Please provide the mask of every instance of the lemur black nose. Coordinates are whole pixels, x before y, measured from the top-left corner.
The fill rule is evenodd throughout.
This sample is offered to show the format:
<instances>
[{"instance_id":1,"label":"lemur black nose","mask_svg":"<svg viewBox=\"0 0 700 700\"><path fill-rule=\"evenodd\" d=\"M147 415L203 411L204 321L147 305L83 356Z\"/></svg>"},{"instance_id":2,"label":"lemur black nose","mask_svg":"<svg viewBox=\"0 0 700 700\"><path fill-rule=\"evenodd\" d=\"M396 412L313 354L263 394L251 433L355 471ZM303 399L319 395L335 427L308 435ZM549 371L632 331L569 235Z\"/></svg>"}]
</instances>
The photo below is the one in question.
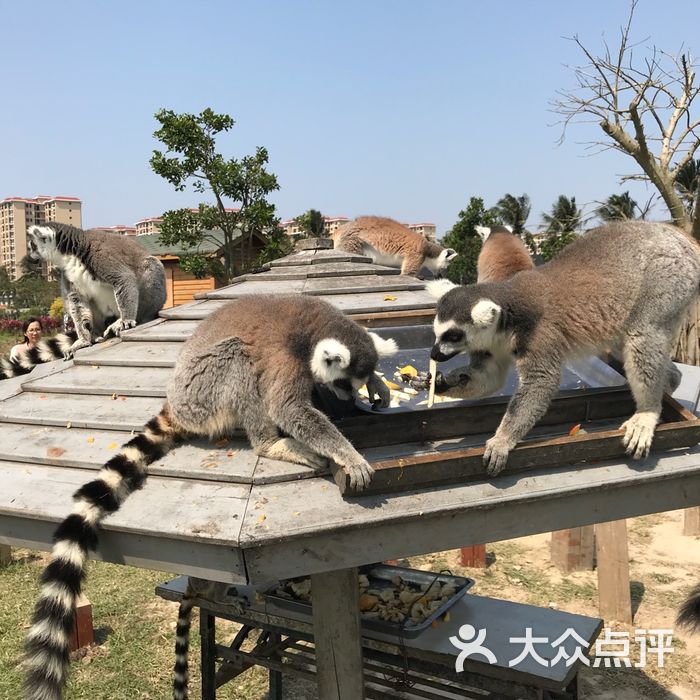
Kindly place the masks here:
<instances>
[{"instance_id":1,"label":"lemur black nose","mask_svg":"<svg viewBox=\"0 0 700 700\"><path fill-rule=\"evenodd\" d=\"M430 355L431 359L437 362L443 362L453 357L458 353L453 353L448 355L441 352L439 343L437 343L432 347Z\"/></svg>"}]
</instances>

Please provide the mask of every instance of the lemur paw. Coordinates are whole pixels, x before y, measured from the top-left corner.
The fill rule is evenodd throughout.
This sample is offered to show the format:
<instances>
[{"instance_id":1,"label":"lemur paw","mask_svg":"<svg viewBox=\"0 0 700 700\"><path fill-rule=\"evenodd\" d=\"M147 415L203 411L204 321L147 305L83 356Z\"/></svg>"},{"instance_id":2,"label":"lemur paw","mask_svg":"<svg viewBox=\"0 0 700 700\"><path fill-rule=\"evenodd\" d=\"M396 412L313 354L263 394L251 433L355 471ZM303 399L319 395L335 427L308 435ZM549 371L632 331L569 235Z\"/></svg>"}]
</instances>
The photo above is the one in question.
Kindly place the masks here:
<instances>
[{"instance_id":1,"label":"lemur paw","mask_svg":"<svg viewBox=\"0 0 700 700\"><path fill-rule=\"evenodd\" d=\"M506 465L509 453L513 449L507 441L500 437L494 436L487 441L485 445L485 450L483 460L488 475L493 477L499 474Z\"/></svg>"},{"instance_id":2,"label":"lemur paw","mask_svg":"<svg viewBox=\"0 0 700 700\"><path fill-rule=\"evenodd\" d=\"M360 491L364 490L369 484L374 473L374 469L363 459L361 462L343 467L343 469L350 479L350 485L353 490Z\"/></svg>"},{"instance_id":3,"label":"lemur paw","mask_svg":"<svg viewBox=\"0 0 700 700\"><path fill-rule=\"evenodd\" d=\"M429 390L431 379L431 374L428 372L421 372L411 380L410 385L412 388L418 391ZM445 392L457 383L452 384L442 372L438 371L436 376L435 391L439 394Z\"/></svg>"},{"instance_id":4,"label":"lemur paw","mask_svg":"<svg viewBox=\"0 0 700 700\"><path fill-rule=\"evenodd\" d=\"M137 324L136 320L124 319L118 319L108 326L99 340L105 340L111 336L119 337L123 331L135 327Z\"/></svg>"},{"instance_id":5,"label":"lemur paw","mask_svg":"<svg viewBox=\"0 0 700 700\"><path fill-rule=\"evenodd\" d=\"M87 340L78 338L67 350L63 351L63 357L65 361L72 360L76 351L85 347L89 347L91 344L91 342Z\"/></svg>"},{"instance_id":6,"label":"lemur paw","mask_svg":"<svg viewBox=\"0 0 700 700\"><path fill-rule=\"evenodd\" d=\"M619 428L625 431L623 442L627 454L635 459L640 459L646 457L649 453L653 438L657 422L657 416L653 413L636 413Z\"/></svg>"}]
</instances>

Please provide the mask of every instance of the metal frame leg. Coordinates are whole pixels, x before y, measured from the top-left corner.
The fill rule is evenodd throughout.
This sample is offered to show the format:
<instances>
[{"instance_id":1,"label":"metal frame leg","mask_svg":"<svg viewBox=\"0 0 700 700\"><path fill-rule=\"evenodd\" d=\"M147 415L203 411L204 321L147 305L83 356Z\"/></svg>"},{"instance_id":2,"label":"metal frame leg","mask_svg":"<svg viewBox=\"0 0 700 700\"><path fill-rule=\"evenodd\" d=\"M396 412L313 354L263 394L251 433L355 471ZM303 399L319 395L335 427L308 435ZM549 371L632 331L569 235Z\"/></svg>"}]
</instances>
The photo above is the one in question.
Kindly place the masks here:
<instances>
[{"instance_id":1,"label":"metal frame leg","mask_svg":"<svg viewBox=\"0 0 700 700\"><path fill-rule=\"evenodd\" d=\"M269 700L282 700L283 675L281 671L270 669L269 672ZM279 644L281 641L281 634L272 632L270 635L270 642L273 644Z\"/></svg>"},{"instance_id":2,"label":"metal frame leg","mask_svg":"<svg viewBox=\"0 0 700 700\"><path fill-rule=\"evenodd\" d=\"M216 684L215 680L216 672L216 645L215 634L216 630L215 625L216 619L215 615L200 607L200 629L201 651L201 676L202 700L216 700Z\"/></svg>"}]
</instances>

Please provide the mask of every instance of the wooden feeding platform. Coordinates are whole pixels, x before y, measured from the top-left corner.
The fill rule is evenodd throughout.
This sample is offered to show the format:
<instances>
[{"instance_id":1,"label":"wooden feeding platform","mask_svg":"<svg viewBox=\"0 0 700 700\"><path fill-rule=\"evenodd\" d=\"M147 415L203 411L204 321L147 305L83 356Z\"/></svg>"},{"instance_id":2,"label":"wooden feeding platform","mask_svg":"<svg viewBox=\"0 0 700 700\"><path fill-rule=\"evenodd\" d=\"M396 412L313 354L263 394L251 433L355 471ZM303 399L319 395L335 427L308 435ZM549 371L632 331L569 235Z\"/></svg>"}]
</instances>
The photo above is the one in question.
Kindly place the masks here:
<instances>
[{"instance_id":1,"label":"wooden feeding platform","mask_svg":"<svg viewBox=\"0 0 700 700\"><path fill-rule=\"evenodd\" d=\"M631 404L622 384L604 386L600 396L572 389L573 395L563 393L547 423L514 453L511 470L492 480L480 471L478 450L503 411L504 399L495 398L477 406L444 404L428 412L418 407L341 418L339 423L378 468L375 483L389 492L343 498L332 477L305 467L256 456L241 436L212 443L204 439L184 444L153 465L148 483L104 522L97 558L239 585L256 585L279 579L310 575L315 589L333 591L357 588L356 566L454 548L700 505L700 450L694 421L689 412L668 401L654 447L676 446L638 463L601 450L606 443L619 448L619 434L605 436L606 429L618 426ZM44 364L28 375L0 383L0 544L49 550L55 525L71 511L73 492L160 409L176 354L201 320L229 299L257 293L283 292L318 295L383 335L396 335L408 358L420 359L426 343L402 341L430 319L436 305L420 281L331 249L313 249L273 262L267 271L246 276L187 305L165 310L159 319L127 332L120 338L78 352L73 361ZM314 603L315 654L320 695L326 700L363 698L360 633L356 606L322 594ZM583 420L589 435L563 439L555 433ZM684 367L684 385L696 399L700 380ZM584 465L573 462L594 439L600 444ZM396 491L395 484L425 473L433 476ZM557 460L555 464L535 451L546 441Z\"/></svg>"}]
</instances>

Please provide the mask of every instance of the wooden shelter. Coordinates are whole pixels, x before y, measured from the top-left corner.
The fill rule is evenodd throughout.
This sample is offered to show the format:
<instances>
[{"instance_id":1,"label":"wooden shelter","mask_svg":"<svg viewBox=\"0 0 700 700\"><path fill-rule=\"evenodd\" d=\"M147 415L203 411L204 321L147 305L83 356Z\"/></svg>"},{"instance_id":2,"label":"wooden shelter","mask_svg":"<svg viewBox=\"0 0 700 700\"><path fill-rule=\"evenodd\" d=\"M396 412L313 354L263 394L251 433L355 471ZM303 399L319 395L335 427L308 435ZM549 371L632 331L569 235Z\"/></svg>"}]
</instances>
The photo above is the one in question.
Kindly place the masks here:
<instances>
[{"instance_id":1,"label":"wooden shelter","mask_svg":"<svg viewBox=\"0 0 700 700\"><path fill-rule=\"evenodd\" d=\"M578 467L549 467L469 483L344 499L330 478L305 467L255 456L245 440L232 440L224 444L199 441L183 445L153 466L148 484L128 499L121 510L105 521L98 558L243 585L254 585L282 578L311 574L315 591L356 591L357 565L647 514L700 504L700 448L687 448L654 456L642 465L621 459ZM368 326L400 326L429 321L436 305L420 281L346 253L316 247L273 262L264 273L241 276L233 285L199 294L195 302L163 311L159 319L125 333L121 338L79 352L73 362L56 362L38 367L32 374L0 383L0 543L48 550L55 525L71 510L71 494L161 407L167 380L181 345L201 320L229 299L262 292L292 292L319 296ZM363 698L358 610L352 594L347 598L320 594L313 608L319 689L324 700ZM406 444L407 453L420 447Z\"/></svg>"}]
</instances>

